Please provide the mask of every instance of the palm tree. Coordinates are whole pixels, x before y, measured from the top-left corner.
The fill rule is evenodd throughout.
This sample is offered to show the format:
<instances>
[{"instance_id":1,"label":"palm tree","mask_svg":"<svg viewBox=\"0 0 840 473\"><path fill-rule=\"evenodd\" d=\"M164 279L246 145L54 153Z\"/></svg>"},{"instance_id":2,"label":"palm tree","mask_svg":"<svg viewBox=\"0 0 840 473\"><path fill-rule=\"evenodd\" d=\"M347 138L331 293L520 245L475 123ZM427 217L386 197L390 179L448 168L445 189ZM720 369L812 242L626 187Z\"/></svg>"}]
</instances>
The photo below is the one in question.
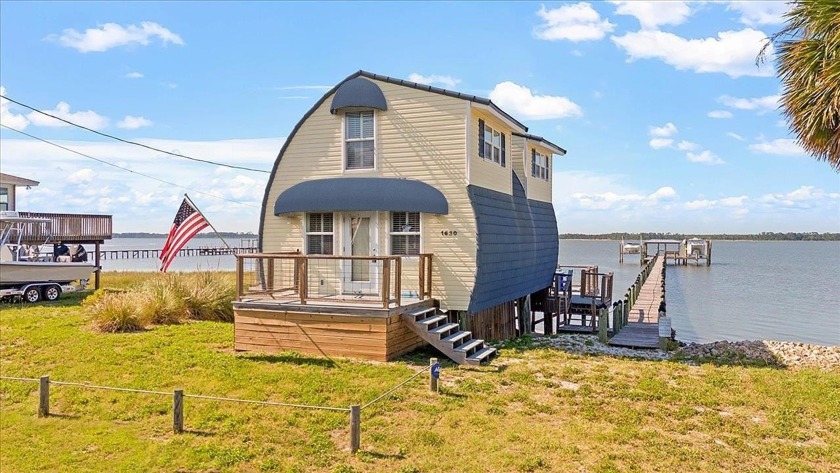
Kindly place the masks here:
<instances>
[{"instance_id":1,"label":"palm tree","mask_svg":"<svg viewBox=\"0 0 840 473\"><path fill-rule=\"evenodd\" d=\"M781 81L783 90L781 107L790 124L792 131L797 135L799 144L819 161L827 161L836 171L840 173L840 0L792 0L790 9L785 15L786 26L770 38L759 55L758 62L763 62L768 48L775 45L777 68L777 74Z\"/></svg>"}]
</instances>

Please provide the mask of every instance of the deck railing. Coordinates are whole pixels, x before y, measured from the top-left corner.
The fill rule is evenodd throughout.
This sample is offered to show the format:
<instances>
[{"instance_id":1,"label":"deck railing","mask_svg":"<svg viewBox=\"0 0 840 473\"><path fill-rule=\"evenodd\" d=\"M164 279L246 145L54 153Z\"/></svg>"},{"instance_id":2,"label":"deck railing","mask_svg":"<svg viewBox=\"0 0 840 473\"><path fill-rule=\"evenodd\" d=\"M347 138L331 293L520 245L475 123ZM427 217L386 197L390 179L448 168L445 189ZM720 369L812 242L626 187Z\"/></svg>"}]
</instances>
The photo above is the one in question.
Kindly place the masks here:
<instances>
[{"instance_id":1,"label":"deck railing","mask_svg":"<svg viewBox=\"0 0 840 473\"><path fill-rule=\"evenodd\" d=\"M112 215L71 214L33 212L19 212L20 217L50 219L49 225L32 225L23 236L23 244L43 244L49 236L50 242L81 243L90 243L101 242L112 238Z\"/></svg>"},{"instance_id":2,"label":"deck railing","mask_svg":"<svg viewBox=\"0 0 840 473\"><path fill-rule=\"evenodd\" d=\"M241 301L245 299L270 300L305 305L313 301L348 304L377 304L386 309L393 306L400 306L405 299L425 300L431 298L432 288L432 254L423 254L414 257L392 256L353 256L305 255L298 253L250 253L237 255L237 298Z\"/></svg>"}]
</instances>

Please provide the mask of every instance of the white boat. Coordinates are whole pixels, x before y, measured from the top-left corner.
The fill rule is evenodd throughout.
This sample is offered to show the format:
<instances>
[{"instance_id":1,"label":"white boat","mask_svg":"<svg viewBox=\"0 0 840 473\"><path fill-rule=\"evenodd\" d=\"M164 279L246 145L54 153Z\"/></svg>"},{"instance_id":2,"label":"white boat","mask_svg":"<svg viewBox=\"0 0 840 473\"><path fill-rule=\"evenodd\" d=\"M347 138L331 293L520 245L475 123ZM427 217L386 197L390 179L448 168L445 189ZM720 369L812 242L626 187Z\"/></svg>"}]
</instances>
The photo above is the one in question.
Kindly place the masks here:
<instances>
[{"instance_id":1,"label":"white boat","mask_svg":"<svg viewBox=\"0 0 840 473\"><path fill-rule=\"evenodd\" d=\"M624 253L629 254L635 254L640 252L640 246L639 244L629 243L624 243L623 246Z\"/></svg>"},{"instance_id":2,"label":"white boat","mask_svg":"<svg viewBox=\"0 0 840 473\"><path fill-rule=\"evenodd\" d=\"M19 217L16 212L1 212L0 217L0 287L5 288L21 286L33 283L48 283L65 284L77 280L88 279L93 271L97 269L94 264L85 262L72 262L44 261L36 256L40 251L23 251L38 249L21 244L25 235L37 226L50 224L48 219L43 219Z\"/></svg>"},{"instance_id":3,"label":"white boat","mask_svg":"<svg viewBox=\"0 0 840 473\"><path fill-rule=\"evenodd\" d=\"M684 241L685 250L687 256L693 256L697 257L706 256L706 241L702 239L698 238L691 238Z\"/></svg>"}]
</instances>

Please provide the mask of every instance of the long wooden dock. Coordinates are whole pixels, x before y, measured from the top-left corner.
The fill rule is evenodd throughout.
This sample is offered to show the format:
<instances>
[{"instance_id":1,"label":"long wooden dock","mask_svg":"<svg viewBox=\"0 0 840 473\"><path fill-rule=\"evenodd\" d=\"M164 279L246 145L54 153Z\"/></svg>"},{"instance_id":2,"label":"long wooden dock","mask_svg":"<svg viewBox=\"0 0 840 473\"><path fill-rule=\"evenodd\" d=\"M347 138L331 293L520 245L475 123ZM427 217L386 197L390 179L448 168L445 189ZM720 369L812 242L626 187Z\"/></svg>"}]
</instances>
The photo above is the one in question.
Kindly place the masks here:
<instances>
[{"instance_id":1,"label":"long wooden dock","mask_svg":"<svg viewBox=\"0 0 840 473\"><path fill-rule=\"evenodd\" d=\"M627 324L608 341L609 345L637 348L659 348L659 308L662 300L665 258L661 256L655 256L653 267L637 294L627 317Z\"/></svg>"}]
</instances>

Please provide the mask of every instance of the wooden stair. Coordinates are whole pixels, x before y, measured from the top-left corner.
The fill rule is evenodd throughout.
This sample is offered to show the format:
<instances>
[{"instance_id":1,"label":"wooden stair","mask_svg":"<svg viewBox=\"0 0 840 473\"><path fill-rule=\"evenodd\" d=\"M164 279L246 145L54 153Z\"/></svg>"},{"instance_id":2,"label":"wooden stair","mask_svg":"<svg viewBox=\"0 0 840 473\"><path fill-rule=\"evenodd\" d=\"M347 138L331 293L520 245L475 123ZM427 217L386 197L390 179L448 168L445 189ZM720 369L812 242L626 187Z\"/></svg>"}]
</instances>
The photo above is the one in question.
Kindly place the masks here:
<instances>
[{"instance_id":1,"label":"wooden stair","mask_svg":"<svg viewBox=\"0 0 840 473\"><path fill-rule=\"evenodd\" d=\"M409 327L423 339L455 362L462 365L478 365L488 362L496 352L495 348L487 346L482 339L473 339L470 331L461 331L458 324L449 322L446 316L438 313L438 308L431 308L422 308L403 314L402 319Z\"/></svg>"}]
</instances>

